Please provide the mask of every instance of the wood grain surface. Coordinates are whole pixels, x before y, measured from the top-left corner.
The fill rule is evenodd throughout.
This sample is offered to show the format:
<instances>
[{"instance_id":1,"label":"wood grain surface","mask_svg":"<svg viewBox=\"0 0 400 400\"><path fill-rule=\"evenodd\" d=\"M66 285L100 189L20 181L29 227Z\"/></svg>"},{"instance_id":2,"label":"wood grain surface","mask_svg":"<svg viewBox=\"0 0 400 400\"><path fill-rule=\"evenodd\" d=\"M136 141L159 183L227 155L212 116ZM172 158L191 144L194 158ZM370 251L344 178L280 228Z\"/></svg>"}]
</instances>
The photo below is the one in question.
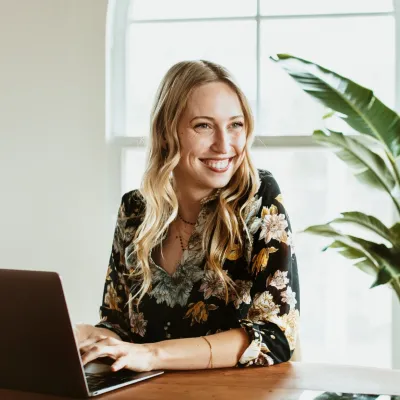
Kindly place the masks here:
<instances>
[{"instance_id":1,"label":"wood grain surface","mask_svg":"<svg viewBox=\"0 0 400 400\"><path fill-rule=\"evenodd\" d=\"M255 400L266 399L297 399L306 390L316 390L321 391L400 395L400 370L385 369L339 365L293 362L289 362L270 367L265 367L241 369L232 369L168 372L158 377L99 396L98 399L117 400L127 400L212 399L230 400L235 399ZM15 391L0 389L0 400L61 400L67 398L54 396Z\"/></svg>"}]
</instances>

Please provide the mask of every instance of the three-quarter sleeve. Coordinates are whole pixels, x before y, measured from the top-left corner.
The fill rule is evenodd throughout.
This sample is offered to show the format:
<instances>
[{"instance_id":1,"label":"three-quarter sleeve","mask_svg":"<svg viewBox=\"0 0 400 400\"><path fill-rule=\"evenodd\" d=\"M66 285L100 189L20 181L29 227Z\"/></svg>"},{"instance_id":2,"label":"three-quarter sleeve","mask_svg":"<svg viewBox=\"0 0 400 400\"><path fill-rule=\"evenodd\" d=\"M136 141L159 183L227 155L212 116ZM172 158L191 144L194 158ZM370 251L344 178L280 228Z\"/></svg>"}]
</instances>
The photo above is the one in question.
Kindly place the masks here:
<instances>
[{"instance_id":1,"label":"three-quarter sleeve","mask_svg":"<svg viewBox=\"0 0 400 400\"><path fill-rule=\"evenodd\" d=\"M294 251L291 226L287 213L284 207L280 189L276 181L268 171L260 170L260 189L252 207L251 217L247 222L252 235L253 244L248 268L249 280L240 280L236 282L239 295L235 303L240 324L247 332L250 339L250 344L241 357L237 366L244 367L255 365L263 365L268 366L288 361L293 353L296 343L300 309L299 294L299 283L296 259Z\"/></svg>"},{"instance_id":2,"label":"three-quarter sleeve","mask_svg":"<svg viewBox=\"0 0 400 400\"><path fill-rule=\"evenodd\" d=\"M107 272L104 287L102 303L100 307L100 322L94 326L99 327L106 328L116 333L125 341L131 341L131 330L129 320L129 308L127 303L129 298L129 288L126 281L127 275L124 253L125 251L125 226L126 214L125 210L128 194L125 194L122 198L121 204L119 208L114 234Z\"/></svg>"}]
</instances>

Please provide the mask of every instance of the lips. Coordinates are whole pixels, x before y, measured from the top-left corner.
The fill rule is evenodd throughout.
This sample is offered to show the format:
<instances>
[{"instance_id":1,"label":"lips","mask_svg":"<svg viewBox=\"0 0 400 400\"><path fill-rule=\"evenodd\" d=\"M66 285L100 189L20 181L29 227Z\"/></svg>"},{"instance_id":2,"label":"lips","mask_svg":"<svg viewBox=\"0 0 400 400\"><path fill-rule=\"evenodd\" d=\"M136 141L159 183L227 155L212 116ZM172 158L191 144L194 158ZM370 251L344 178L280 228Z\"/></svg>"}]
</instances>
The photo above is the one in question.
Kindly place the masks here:
<instances>
[{"instance_id":1,"label":"lips","mask_svg":"<svg viewBox=\"0 0 400 400\"><path fill-rule=\"evenodd\" d=\"M220 159L200 159L201 162L210 169L215 172L224 172L228 170L232 160L234 157L230 158Z\"/></svg>"},{"instance_id":2,"label":"lips","mask_svg":"<svg viewBox=\"0 0 400 400\"><path fill-rule=\"evenodd\" d=\"M221 159L215 158L217 159L209 158L205 158L199 159L203 162L204 161L212 161L216 162L221 161L230 160L234 158L236 156L232 156L230 157L228 159L228 157Z\"/></svg>"}]
</instances>

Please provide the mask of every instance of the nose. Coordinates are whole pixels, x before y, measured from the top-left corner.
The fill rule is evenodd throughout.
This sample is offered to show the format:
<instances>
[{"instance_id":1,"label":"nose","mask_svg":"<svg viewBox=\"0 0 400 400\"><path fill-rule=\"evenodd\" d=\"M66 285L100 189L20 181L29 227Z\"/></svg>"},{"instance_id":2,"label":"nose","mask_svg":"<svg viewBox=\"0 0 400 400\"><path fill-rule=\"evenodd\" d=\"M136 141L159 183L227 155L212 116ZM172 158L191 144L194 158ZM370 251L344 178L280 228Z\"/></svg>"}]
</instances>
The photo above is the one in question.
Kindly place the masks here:
<instances>
[{"instance_id":1,"label":"nose","mask_svg":"<svg viewBox=\"0 0 400 400\"><path fill-rule=\"evenodd\" d=\"M213 144L211 147L214 151L222 154L229 153L231 144L231 138L227 129L219 127L217 127L215 131L214 139Z\"/></svg>"}]
</instances>

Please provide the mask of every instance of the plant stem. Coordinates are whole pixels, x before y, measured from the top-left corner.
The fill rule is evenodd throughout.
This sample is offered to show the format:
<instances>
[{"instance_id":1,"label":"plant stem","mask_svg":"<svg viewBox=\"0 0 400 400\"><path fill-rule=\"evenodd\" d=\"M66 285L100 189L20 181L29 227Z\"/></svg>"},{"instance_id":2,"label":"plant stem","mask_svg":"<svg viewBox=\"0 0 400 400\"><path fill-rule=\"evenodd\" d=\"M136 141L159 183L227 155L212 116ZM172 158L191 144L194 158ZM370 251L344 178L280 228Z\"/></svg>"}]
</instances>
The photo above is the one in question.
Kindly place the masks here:
<instances>
[{"instance_id":1,"label":"plant stem","mask_svg":"<svg viewBox=\"0 0 400 400\"><path fill-rule=\"evenodd\" d=\"M386 151L387 156L392 166L394 172L397 179L397 182L400 186L400 173L397 167L395 160L392 155L388 152Z\"/></svg>"},{"instance_id":2,"label":"plant stem","mask_svg":"<svg viewBox=\"0 0 400 400\"><path fill-rule=\"evenodd\" d=\"M399 216L400 214L400 205L397 201L396 198L391 195L389 196L391 196L393 200L398 213Z\"/></svg>"},{"instance_id":3,"label":"plant stem","mask_svg":"<svg viewBox=\"0 0 400 400\"><path fill-rule=\"evenodd\" d=\"M398 299L400 303L400 278L394 278L390 283L398 298Z\"/></svg>"},{"instance_id":4,"label":"plant stem","mask_svg":"<svg viewBox=\"0 0 400 400\"><path fill-rule=\"evenodd\" d=\"M389 195L392 199L396 208L396 209L398 213L399 216L400 214L400 204L396 198L397 197L392 196L394 195L389 191Z\"/></svg>"},{"instance_id":5,"label":"plant stem","mask_svg":"<svg viewBox=\"0 0 400 400\"><path fill-rule=\"evenodd\" d=\"M396 162L393 156L390 152L386 150L386 155L393 169L396 179L396 185L400 190L400 172L398 168L397 167ZM398 203L396 198L390 194L395 203L399 216L400 214L400 207Z\"/></svg>"}]
</instances>

